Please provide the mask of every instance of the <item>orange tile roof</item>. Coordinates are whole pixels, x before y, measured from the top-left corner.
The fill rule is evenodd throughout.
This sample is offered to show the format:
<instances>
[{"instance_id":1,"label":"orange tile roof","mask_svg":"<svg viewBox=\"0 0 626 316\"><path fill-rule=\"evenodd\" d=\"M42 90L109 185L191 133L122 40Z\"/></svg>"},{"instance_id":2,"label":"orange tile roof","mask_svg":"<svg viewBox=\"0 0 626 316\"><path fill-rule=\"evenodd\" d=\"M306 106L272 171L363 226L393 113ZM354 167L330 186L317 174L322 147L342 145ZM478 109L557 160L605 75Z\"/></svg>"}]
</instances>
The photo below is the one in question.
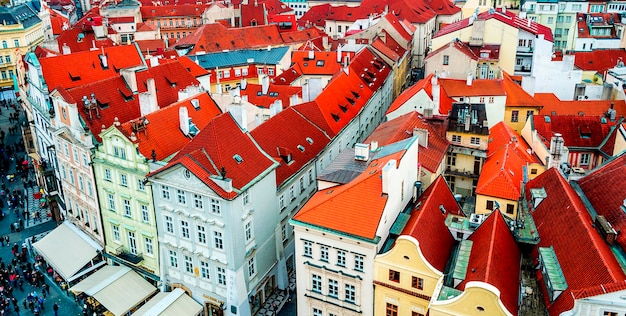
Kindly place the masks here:
<instances>
[{"instance_id":1,"label":"orange tile roof","mask_svg":"<svg viewBox=\"0 0 626 316\"><path fill-rule=\"evenodd\" d=\"M318 191L311 198L293 218L294 221L303 223L369 240L375 240L378 227L389 196L382 193L382 169L391 158L399 162L406 149L391 155L372 160L364 172L349 183Z\"/></svg>"},{"instance_id":2,"label":"orange tile roof","mask_svg":"<svg viewBox=\"0 0 626 316\"><path fill-rule=\"evenodd\" d=\"M541 103L539 102L524 90L521 86L514 82L510 75L504 72L503 73L503 83L506 93L506 101L505 105L513 107L541 107Z\"/></svg>"},{"instance_id":3,"label":"orange tile roof","mask_svg":"<svg viewBox=\"0 0 626 316\"><path fill-rule=\"evenodd\" d=\"M308 75L333 75L342 69L342 64L343 60L337 63L337 51L324 52L314 51L314 59L310 60L309 58L309 51L294 51L291 58L292 66L298 65L298 70L301 74ZM350 52L350 53L341 54L345 56L347 54L353 59L354 53Z\"/></svg>"},{"instance_id":4,"label":"orange tile roof","mask_svg":"<svg viewBox=\"0 0 626 316\"><path fill-rule=\"evenodd\" d=\"M616 117L626 116L626 102L623 100L583 100L579 101L561 100L555 95L552 93L536 93L534 97L543 107L540 111L540 115L550 115L554 114L561 115L580 115L581 113L586 116L604 116L612 103L616 112Z\"/></svg>"},{"instance_id":5,"label":"orange tile roof","mask_svg":"<svg viewBox=\"0 0 626 316\"><path fill-rule=\"evenodd\" d=\"M337 135L333 131L323 114L321 109L318 104L314 101L310 101L305 103L299 104L293 107L293 108L300 113L314 124L323 130L328 136L332 138Z\"/></svg>"},{"instance_id":6,"label":"orange tile roof","mask_svg":"<svg viewBox=\"0 0 626 316\"><path fill-rule=\"evenodd\" d=\"M279 99L282 103L282 108L284 109L290 106L291 97L295 95L301 98L302 96L302 88L297 86L269 84L268 90L266 94L262 94L262 84L255 84L247 83L246 88L240 90L241 96L247 96L250 103L256 106L269 109L271 104L275 103Z\"/></svg>"},{"instance_id":7,"label":"orange tile roof","mask_svg":"<svg viewBox=\"0 0 626 316\"><path fill-rule=\"evenodd\" d=\"M540 163L540 160L534 154L530 154L531 150L530 147L522 137L514 130L509 126L503 122L497 122L489 131L489 141L487 153L488 158L493 153L505 146L510 146L518 156L523 159L528 163Z\"/></svg>"},{"instance_id":8,"label":"orange tile roof","mask_svg":"<svg viewBox=\"0 0 626 316\"><path fill-rule=\"evenodd\" d=\"M152 55L157 54L160 52L164 51L167 46L166 45L165 41L161 39L155 39L151 40L135 40L135 42L139 47L142 53L146 55Z\"/></svg>"},{"instance_id":9,"label":"orange tile roof","mask_svg":"<svg viewBox=\"0 0 626 316\"><path fill-rule=\"evenodd\" d=\"M463 290L469 281L481 281L494 286L500 291L500 298L505 307L511 314L516 315L518 310L518 303L520 284L520 267L521 253L509 228L501 212L494 210L469 238L473 243L467 267L467 272L465 280L457 287Z\"/></svg>"},{"instance_id":10,"label":"orange tile roof","mask_svg":"<svg viewBox=\"0 0 626 316\"><path fill-rule=\"evenodd\" d=\"M440 134L438 130L420 115L416 112L412 112L389 121L381 123L364 141L366 143L377 141L379 146L383 146L412 137L414 128L419 128L428 130L428 147L419 146L418 155L418 162L425 168L431 172L435 173L438 169L446 154L449 144L445 137Z\"/></svg>"},{"instance_id":11,"label":"orange tile roof","mask_svg":"<svg viewBox=\"0 0 626 316\"><path fill-rule=\"evenodd\" d=\"M209 71L203 68L186 56L181 56L176 58L186 70L190 73L196 78L203 77L201 76L209 75Z\"/></svg>"},{"instance_id":12,"label":"orange tile roof","mask_svg":"<svg viewBox=\"0 0 626 316\"><path fill-rule=\"evenodd\" d=\"M184 135L180 129L179 108L187 108L188 116L196 127L201 130L215 117L221 113L220 108L209 95L208 93L202 93L158 110L145 116L149 123L142 129L134 129L134 124L141 122L142 118L130 120L118 127L128 138L134 133L136 140L132 142L137 144L140 153L146 158L151 159L153 151L157 160L163 160L176 153L192 139ZM198 100L199 107L197 110L191 103L192 98ZM162 131L169 131L165 133Z\"/></svg>"},{"instance_id":13,"label":"orange tile roof","mask_svg":"<svg viewBox=\"0 0 626 316\"><path fill-rule=\"evenodd\" d=\"M209 5L203 4L175 4L177 5L140 6L140 12L143 20L154 18L165 17L200 17L205 10L209 7Z\"/></svg>"},{"instance_id":14,"label":"orange tile roof","mask_svg":"<svg viewBox=\"0 0 626 316\"><path fill-rule=\"evenodd\" d=\"M302 43L313 40L321 40L321 38L325 33L321 30L314 27L311 27L300 30L280 33L285 44Z\"/></svg>"},{"instance_id":15,"label":"orange tile roof","mask_svg":"<svg viewBox=\"0 0 626 316\"><path fill-rule=\"evenodd\" d=\"M590 13L578 12L576 17L577 21L577 28L575 29L577 38L590 38L605 39L618 38L617 33L617 29L614 25L616 21L620 21L620 13L602 13L604 12ZM591 29L594 28L604 27L608 29L610 33L605 35L596 35L592 34Z\"/></svg>"},{"instance_id":16,"label":"orange tile roof","mask_svg":"<svg viewBox=\"0 0 626 316\"><path fill-rule=\"evenodd\" d=\"M302 75L302 72L299 64L295 64L288 69L284 71L279 75L275 77L270 79L272 83L276 84L277 85L290 85L298 78Z\"/></svg>"},{"instance_id":17,"label":"orange tile roof","mask_svg":"<svg viewBox=\"0 0 626 316\"><path fill-rule=\"evenodd\" d=\"M281 186L285 181L297 173L304 166L316 158L316 157L326 146L331 140L321 129L313 124L301 114L293 109L293 106L282 111L251 131L251 135L262 149L280 163L276 171L276 180L277 186ZM291 154L291 162L286 162L281 155L285 157L285 154Z\"/></svg>"},{"instance_id":18,"label":"orange tile roof","mask_svg":"<svg viewBox=\"0 0 626 316\"><path fill-rule=\"evenodd\" d=\"M439 78L439 83L442 87L442 91L449 97L488 96L505 96L506 94L502 80L498 79L476 79L472 80L472 85L468 86L465 80L445 78Z\"/></svg>"},{"instance_id":19,"label":"orange tile roof","mask_svg":"<svg viewBox=\"0 0 626 316\"><path fill-rule=\"evenodd\" d=\"M392 113L394 111L398 109L403 105L411 98L416 94L422 90L424 90L432 99L432 86L431 82L433 75L432 73L425 78L420 80L408 88L403 91L392 103L387 110L386 114Z\"/></svg>"},{"instance_id":20,"label":"orange tile roof","mask_svg":"<svg viewBox=\"0 0 626 316\"><path fill-rule=\"evenodd\" d=\"M596 116L560 115L552 115L548 116L533 116L533 125L538 134L548 149L550 145L550 140L554 133L560 133L563 138L565 147L580 147L595 148L599 147L610 134L612 127L621 122L612 122L602 123L600 117ZM549 117L549 122L546 122L546 117Z\"/></svg>"},{"instance_id":21,"label":"orange tile roof","mask_svg":"<svg viewBox=\"0 0 626 316\"><path fill-rule=\"evenodd\" d=\"M164 167L147 175L154 176L176 165L181 165L189 170L222 198L230 200L235 198L250 184L258 178L272 171L278 164L270 158L257 146L248 133L243 132L229 113L224 113L214 118ZM223 167L226 173L225 177L232 180L233 192L227 192L218 185L211 177L219 176ZM241 163L234 159L235 155L241 156Z\"/></svg>"},{"instance_id":22,"label":"orange tile roof","mask_svg":"<svg viewBox=\"0 0 626 316\"><path fill-rule=\"evenodd\" d=\"M572 291L572 294L576 300L596 296L626 290L626 280L622 280L612 283L602 284L579 290Z\"/></svg>"},{"instance_id":23,"label":"orange tile roof","mask_svg":"<svg viewBox=\"0 0 626 316\"><path fill-rule=\"evenodd\" d=\"M552 303L545 293L544 300L551 316L556 316L574 307L574 299L572 294L577 291L600 285L624 281L626 277L610 248L592 225L593 221L583 202L578 195L556 168L551 168L527 183L525 193L530 205L532 205L530 189L543 188L547 195L531 213L540 237L540 242L532 253L534 263L538 260L537 247L552 247L557 257L567 284L567 289Z\"/></svg>"},{"instance_id":24,"label":"orange tile roof","mask_svg":"<svg viewBox=\"0 0 626 316\"><path fill-rule=\"evenodd\" d=\"M400 46L390 37L388 37L386 42L383 42L382 39L378 38L371 44L372 47L388 58L394 61L394 62L398 62L401 57L407 51Z\"/></svg>"},{"instance_id":25,"label":"orange tile roof","mask_svg":"<svg viewBox=\"0 0 626 316\"><path fill-rule=\"evenodd\" d=\"M420 207L411 211L411 216L403 230L401 235L409 235L414 237L418 240L421 252L429 263L439 271L444 272L450 254L455 243L455 241L448 228L445 224L445 220L448 214L463 216L462 210L458 204L443 177L440 175L428 189L421 195L416 203ZM445 213L444 215L439 207L443 207Z\"/></svg>"},{"instance_id":26,"label":"orange tile roof","mask_svg":"<svg viewBox=\"0 0 626 316\"><path fill-rule=\"evenodd\" d=\"M595 70L604 77L607 70L616 67L619 61L626 62L626 49L621 48L619 49L595 49L591 51L581 51L572 53L575 57L574 62L575 66L585 71Z\"/></svg>"},{"instance_id":27,"label":"orange tile roof","mask_svg":"<svg viewBox=\"0 0 626 316\"><path fill-rule=\"evenodd\" d=\"M163 63L138 72L136 72L138 93L147 92L147 79L154 79L157 93L157 101L160 106L166 106L178 101L178 91L192 85L198 86L201 84L193 75L186 71L185 67L178 61L171 61L173 62Z\"/></svg>"},{"instance_id":28,"label":"orange tile roof","mask_svg":"<svg viewBox=\"0 0 626 316\"><path fill-rule=\"evenodd\" d=\"M225 50L235 50L259 48L265 48L269 46L283 45L283 41L279 32L277 25L265 25L235 28L227 28L219 23L214 23L210 24L205 24L198 28L194 32L178 41L173 47L179 50L190 46L191 50L187 54L196 54L201 51L206 53L215 52L222 52Z\"/></svg>"},{"instance_id":29,"label":"orange tile roof","mask_svg":"<svg viewBox=\"0 0 626 316\"><path fill-rule=\"evenodd\" d=\"M39 59L45 81L50 90L60 86L67 89L104 79L118 76L117 72L120 69L140 65L142 64L142 59L140 54L134 45L119 46L104 48L105 55L108 55L108 68L103 68L100 61L101 50L93 51L85 51L70 54L44 58Z\"/></svg>"},{"instance_id":30,"label":"orange tile roof","mask_svg":"<svg viewBox=\"0 0 626 316\"><path fill-rule=\"evenodd\" d=\"M414 30L413 30L408 26L413 26L409 23L404 23L394 14L387 14L381 17L389 22L389 23L400 36L404 39L408 41L412 40ZM447 2L447 0L433 0L438 1Z\"/></svg>"}]
</instances>

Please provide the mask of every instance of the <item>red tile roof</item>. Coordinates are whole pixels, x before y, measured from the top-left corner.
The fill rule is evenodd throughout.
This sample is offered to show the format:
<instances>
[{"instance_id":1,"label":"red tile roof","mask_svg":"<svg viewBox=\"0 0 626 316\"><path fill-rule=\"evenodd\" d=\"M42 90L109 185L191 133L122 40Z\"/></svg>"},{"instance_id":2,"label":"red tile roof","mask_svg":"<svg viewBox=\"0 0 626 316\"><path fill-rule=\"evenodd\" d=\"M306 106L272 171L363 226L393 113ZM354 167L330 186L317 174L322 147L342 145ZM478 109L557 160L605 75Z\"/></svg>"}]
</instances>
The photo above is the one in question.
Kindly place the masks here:
<instances>
[{"instance_id":1,"label":"red tile roof","mask_svg":"<svg viewBox=\"0 0 626 316\"><path fill-rule=\"evenodd\" d=\"M316 26L324 29L327 16L331 13L329 12L335 9L328 3L324 3L322 4L316 5L309 8L302 17L298 19L298 24L299 28L306 27Z\"/></svg>"},{"instance_id":2,"label":"red tile roof","mask_svg":"<svg viewBox=\"0 0 626 316\"><path fill-rule=\"evenodd\" d=\"M403 23L407 21L405 20L401 21L395 14L386 14L381 18L388 21L388 22L401 37L407 41L411 41L413 37L414 28L409 22ZM436 2L438 1L447 2L447 0L432 0Z\"/></svg>"},{"instance_id":3,"label":"red tile roof","mask_svg":"<svg viewBox=\"0 0 626 316\"><path fill-rule=\"evenodd\" d=\"M149 123L143 128L138 129L134 128L135 125L142 122L142 118L130 120L118 127L128 138L134 133L136 140L132 142L137 144L140 153L146 158L151 159L153 151L157 160L163 160L176 153L192 139L184 134L180 129L179 108L186 108L189 117L197 128L201 130L215 117L221 113L221 110L208 93L203 93L180 101L149 114L145 116ZM192 104L192 99L198 100L199 108L196 110Z\"/></svg>"},{"instance_id":4,"label":"red tile roof","mask_svg":"<svg viewBox=\"0 0 626 316\"><path fill-rule=\"evenodd\" d=\"M396 62L403 56L406 51L394 41L388 36L387 42L383 42L379 37L370 46L375 49L383 55L392 60Z\"/></svg>"},{"instance_id":5,"label":"red tile roof","mask_svg":"<svg viewBox=\"0 0 626 316\"><path fill-rule=\"evenodd\" d=\"M571 292L575 299L581 299L600 295L610 293L614 293L614 292L626 290L626 280L622 280L617 282L605 284L601 284L584 289L573 291Z\"/></svg>"},{"instance_id":6,"label":"red tile roof","mask_svg":"<svg viewBox=\"0 0 626 316\"><path fill-rule=\"evenodd\" d=\"M53 35L57 35L61 34L64 29L65 28L69 28L70 26L69 19L61 14L52 9L48 8L48 9L50 16L50 21Z\"/></svg>"},{"instance_id":7,"label":"red tile roof","mask_svg":"<svg viewBox=\"0 0 626 316\"><path fill-rule=\"evenodd\" d=\"M176 58L184 68L196 78L203 77L201 76L209 75L209 71L205 69L200 66L195 62L188 57L186 56L181 56Z\"/></svg>"},{"instance_id":8,"label":"red tile roof","mask_svg":"<svg viewBox=\"0 0 626 316\"><path fill-rule=\"evenodd\" d=\"M314 59L309 59L309 51L293 51L291 59L292 65L298 65L298 70L301 74L310 75L328 75L332 76L342 69L342 64L343 60L337 63L337 52L335 51L326 52L314 51ZM351 59L355 54L351 52L349 53L342 53L343 56L348 55Z\"/></svg>"},{"instance_id":9,"label":"red tile roof","mask_svg":"<svg viewBox=\"0 0 626 316\"><path fill-rule=\"evenodd\" d=\"M431 82L433 75L432 73L425 78L420 80L408 88L403 91L392 103L388 109L386 113L387 114L391 113L399 108L403 105L411 98L416 94L422 90L424 90L432 99L432 86Z\"/></svg>"},{"instance_id":10,"label":"red tile roof","mask_svg":"<svg viewBox=\"0 0 626 316\"><path fill-rule=\"evenodd\" d=\"M619 49L595 49L591 51L585 51L573 52L575 58L574 65L584 71L597 71L600 75L604 76L607 70L616 67L619 61L626 62L626 49L621 48Z\"/></svg>"},{"instance_id":11,"label":"red tile roof","mask_svg":"<svg viewBox=\"0 0 626 316\"><path fill-rule=\"evenodd\" d=\"M313 160L324 149L331 139L318 127L314 125L301 114L290 107L282 111L251 131L251 135L262 149L280 163L276 171L276 182L278 186L297 173L304 166ZM289 154L291 155L291 161L287 162L283 157Z\"/></svg>"},{"instance_id":12,"label":"red tile roof","mask_svg":"<svg viewBox=\"0 0 626 316\"><path fill-rule=\"evenodd\" d=\"M551 168L529 182L526 187L526 197L530 200L530 189L537 188L542 188L546 191L547 195L531 213L536 225L540 238L539 247L552 247L557 257L568 287L554 302L550 303L548 298L544 293L544 299L550 315L555 316L572 309L574 305L572 293L579 290L599 285L623 281L626 277L611 250L592 225L592 219L580 198L556 168ZM532 259L537 260L537 252L535 249ZM529 200L530 205L534 204Z\"/></svg>"},{"instance_id":13,"label":"red tile roof","mask_svg":"<svg viewBox=\"0 0 626 316\"><path fill-rule=\"evenodd\" d=\"M614 108L616 111L616 117L626 116L626 102L623 100L585 100L578 101L560 100L552 93L535 93L534 98L543 105L543 107L540 112L541 115L550 115L554 114L561 115L578 115L582 114L588 116L604 116L611 104L614 104Z\"/></svg>"},{"instance_id":14,"label":"red tile roof","mask_svg":"<svg viewBox=\"0 0 626 316\"><path fill-rule=\"evenodd\" d=\"M600 146L610 133L612 128L617 122L609 122L605 124L601 122L601 118L597 116L554 115L547 116L533 116L533 125L538 134L548 148L550 144L550 140L554 133L560 133L563 138L565 147L577 147L596 148ZM549 122L546 122L546 117L549 117Z\"/></svg>"},{"instance_id":15,"label":"red tile roof","mask_svg":"<svg viewBox=\"0 0 626 316\"><path fill-rule=\"evenodd\" d=\"M186 70L180 62L174 61L173 62L163 63L158 65L136 73L137 77L137 86L139 94L147 91L147 79L154 79L157 93L157 101L160 107L166 106L178 101L178 91L192 85L199 86L200 84L198 80Z\"/></svg>"},{"instance_id":16,"label":"red tile roof","mask_svg":"<svg viewBox=\"0 0 626 316\"><path fill-rule=\"evenodd\" d=\"M337 135L333 131L331 127L324 116L320 107L315 101L311 101L294 106L293 108L300 113L314 124L323 130L328 136L332 138Z\"/></svg>"},{"instance_id":17,"label":"red tile roof","mask_svg":"<svg viewBox=\"0 0 626 316\"><path fill-rule=\"evenodd\" d=\"M276 166L276 162L271 159L257 146L248 133L243 132L229 113L224 113L211 120L204 129L202 129L166 166L148 175L153 176L179 164L188 169L210 188L224 199L232 200L238 195L252 182L259 177L272 171ZM220 177L220 172L223 167L226 173L225 177L232 180L233 192L227 192L214 181L210 177ZM235 155L241 156L241 163L235 160Z\"/></svg>"},{"instance_id":18,"label":"red tile roof","mask_svg":"<svg viewBox=\"0 0 626 316\"><path fill-rule=\"evenodd\" d=\"M282 103L282 108L284 109L290 106L291 102L291 97L295 95L301 99L302 95L302 88L297 86L269 84L270 85L266 94L262 94L262 84L255 84L247 83L246 88L240 90L241 96L247 96L250 103L256 106L269 109L271 104L275 103L279 99Z\"/></svg>"},{"instance_id":19,"label":"red tile roof","mask_svg":"<svg viewBox=\"0 0 626 316\"><path fill-rule=\"evenodd\" d=\"M322 31L314 27L310 27L301 30L286 32L281 33L281 36L285 44L299 43L303 43L309 41L321 41L321 37L326 34Z\"/></svg>"},{"instance_id":20,"label":"red tile roof","mask_svg":"<svg viewBox=\"0 0 626 316\"><path fill-rule=\"evenodd\" d=\"M626 154L622 153L621 155L610 160L579 180L577 182L587 198L597 213L605 217L617 231L626 232L626 214L624 208L624 199L626 199L626 180L623 178L626 173ZM618 234L616 238L618 244L624 249L626 249L626 234Z\"/></svg>"},{"instance_id":21,"label":"red tile roof","mask_svg":"<svg viewBox=\"0 0 626 316\"><path fill-rule=\"evenodd\" d=\"M489 131L489 141L487 153L488 158L493 153L506 146L510 146L513 150L513 152L528 163L540 163L540 161L534 154L530 154L530 147L522 137L514 130L509 126L503 122L499 122L492 127Z\"/></svg>"},{"instance_id":22,"label":"red tile roof","mask_svg":"<svg viewBox=\"0 0 626 316\"><path fill-rule=\"evenodd\" d=\"M139 47L142 54L147 55L152 55L157 54L165 50L167 46L165 41L161 39L155 39L151 40L135 40L135 42Z\"/></svg>"},{"instance_id":23,"label":"red tile roof","mask_svg":"<svg viewBox=\"0 0 626 316\"><path fill-rule=\"evenodd\" d=\"M441 135L436 128L416 112L412 112L389 121L382 123L366 138L365 143L370 143L377 140L379 146L383 146L412 137L414 128L424 129L428 130L428 147L419 146L418 155L418 160L424 168L433 173L437 172L438 169L446 154L449 144L445 137Z\"/></svg>"},{"instance_id":24,"label":"red tile roof","mask_svg":"<svg viewBox=\"0 0 626 316\"><path fill-rule=\"evenodd\" d=\"M434 0L434 3L427 0L389 0L384 3L386 5L381 5L380 1L376 0L365 0L361 2L361 8L365 14L371 12L381 14L386 8L391 14L395 14L399 20L406 20L413 24L424 24L435 18L437 14L436 10L443 15L447 14L441 11L445 8L439 9L447 0ZM434 5L438 8L436 9L430 5Z\"/></svg>"},{"instance_id":25,"label":"red tile roof","mask_svg":"<svg viewBox=\"0 0 626 316\"><path fill-rule=\"evenodd\" d=\"M295 64L288 69L284 71L279 75L275 77L270 79L272 83L276 84L277 85L290 85L297 79L301 76L302 76L302 72L300 68L300 65L296 64Z\"/></svg>"},{"instance_id":26,"label":"red tile roof","mask_svg":"<svg viewBox=\"0 0 626 316\"><path fill-rule=\"evenodd\" d=\"M541 103L539 102L523 89L520 85L513 81L513 79L507 73L503 72L503 83L506 93L506 101L505 105L512 107L541 107Z\"/></svg>"},{"instance_id":27,"label":"red tile roof","mask_svg":"<svg viewBox=\"0 0 626 316\"><path fill-rule=\"evenodd\" d=\"M427 0L428 3L430 8L431 8L435 11L437 15L453 15L461 11L461 8L455 5L451 1L445 0Z\"/></svg>"},{"instance_id":28,"label":"red tile roof","mask_svg":"<svg viewBox=\"0 0 626 316\"><path fill-rule=\"evenodd\" d=\"M58 46L58 51L62 53L64 44L71 49L71 52L87 51L94 47L100 48L105 47L111 47L117 44L107 37L103 38L96 38L93 29L93 25L102 23L102 18L99 13L99 9L95 7L86 13L69 29L62 31L56 39ZM109 33L113 33L112 29L109 28Z\"/></svg>"},{"instance_id":29,"label":"red tile roof","mask_svg":"<svg viewBox=\"0 0 626 316\"><path fill-rule=\"evenodd\" d=\"M203 4L179 4L175 5L144 6L140 6L140 11L143 21L153 18L166 17L200 17L205 10L209 7L209 5Z\"/></svg>"},{"instance_id":30,"label":"red tile roof","mask_svg":"<svg viewBox=\"0 0 626 316\"><path fill-rule=\"evenodd\" d=\"M473 281L479 281L487 283L497 288L500 292L500 298L507 310L512 314L516 315L518 310L518 301L520 285L520 266L521 256L520 251L510 230L500 211L494 211L488 217L469 238L473 243L467 267L467 272L465 280L457 288L464 289L467 283Z\"/></svg>"},{"instance_id":31,"label":"red tile roof","mask_svg":"<svg viewBox=\"0 0 626 316\"><path fill-rule=\"evenodd\" d=\"M444 272L450 254L455 243L455 241L448 228L445 224L445 220L448 214L463 216L462 211L445 181L443 176L439 176L434 182L420 197L416 205L422 205L417 209L413 209L410 218L402 231L402 235L409 235L414 237L418 240L421 252L429 263L439 271ZM441 206L445 209L445 214L442 214Z\"/></svg>"},{"instance_id":32,"label":"red tile roof","mask_svg":"<svg viewBox=\"0 0 626 316\"><path fill-rule=\"evenodd\" d=\"M578 38L589 38L608 39L613 38L617 39L617 30L615 26L615 22L620 22L620 13L588 13L578 12L577 15L577 35ZM594 27L608 27L610 33L606 35L592 35L590 30Z\"/></svg>"},{"instance_id":33,"label":"red tile roof","mask_svg":"<svg viewBox=\"0 0 626 316\"><path fill-rule=\"evenodd\" d=\"M442 91L449 97L460 97L483 96L505 96L506 94L502 80L496 79L476 79L472 80L472 85L468 86L465 80L446 78L439 78L439 83L442 87Z\"/></svg>"},{"instance_id":34,"label":"red tile roof","mask_svg":"<svg viewBox=\"0 0 626 316\"><path fill-rule=\"evenodd\" d=\"M206 53L215 52L221 52L225 50L237 50L244 49L265 48L269 46L283 45L283 41L279 32L277 25L266 25L236 28L227 28L219 23L213 23L211 24L205 24L186 37L177 42L174 46L181 49L187 47L193 48L188 54L196 54L201 51Z\"/></svg>"},{"instance_id":35,"label":"red tile roof","mask_svg":"<svg viewBox=\"0 0 626 316\"><path fill-rule=\"evenodd\" d=\"M552 42L553 38L551 29L548 27L531 20L521 18L510 10L507 10L503 13L501 8L497 8L493 13L486 11L479 14L476 20L484 20L495 19L505 24L528 32L534 35L543 34L545 40ZM468 18L462 20L443 27L434 36L435 38L447 34L466 28L470 25Z\"/></svg>"},{"instance_id":36,"label":"red tile roof","mask_svg":"<svg viewBox=\"0 0 626 316\"><path fill-rule=\"evenodd\" d=\"M387 194L382 194L382 169L391 158L399 162L406 149L388 156L372 160L364 172L349 183L318 191L311 198L293 218L293 220L353 236L370 240L374 240L388 198Z\"/></svg>"},{"instance_id":37,"label":"red tile roof","mask_svg":"<svg viewBox=\"0 0 626 316\"><path fill-rule=\"evenodd\" d=\"M43 58L39 59L45 81L50 90L60 86L66 89L117 76L118 69L141 65L142 59L134 44L114 47L104 48L105 55L108 56L108 69L102 67L99 56L102 54L101 50L93 51L86 51L52 57Z\"/></svg>"},{"instance_id":38,"label":"red tile roof","mask_svg":"<svg viewBox=\"0 0 626 316\"><path fill-rule=\"evenodd\" d=\"M118 17L107 17L107 21L109 25L115 24L119 24L130 23L135 24L135 18L132 16L122 16Z\"/></svg>"}]
</instances>

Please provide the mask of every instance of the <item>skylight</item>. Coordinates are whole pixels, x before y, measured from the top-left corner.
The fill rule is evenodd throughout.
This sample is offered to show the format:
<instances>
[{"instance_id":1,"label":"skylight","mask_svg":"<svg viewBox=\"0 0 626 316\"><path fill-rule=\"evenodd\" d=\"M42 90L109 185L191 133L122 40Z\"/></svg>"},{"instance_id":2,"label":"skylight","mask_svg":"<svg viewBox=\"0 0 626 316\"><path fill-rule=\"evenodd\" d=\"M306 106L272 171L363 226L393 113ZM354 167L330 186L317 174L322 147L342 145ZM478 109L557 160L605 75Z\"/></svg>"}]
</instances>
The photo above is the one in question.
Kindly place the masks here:
<instances>
[{"instance_id":1,"label":"skylight","mask_svg":"<svg viewBox=\"0 0 626 316\"><path fill-rule=\"evenodd\" d=\"M316 66L321 67L323 67L325 63L325 60L317 60L316 62Z\"/></svg>"},{"instance_id":2,"label":"skylight","mask_svg":"<svg viewBox=\"0 0 626 316\"><path fill-rule=\"evenodd\" d=\"M243 158L238 154L235 154L233 157L233 158L238 164L242 162L243 162Z\"/></svg>"},{"instance_id":3,"label":"skylight","mask_svg":"<svg viewBox=\"0 0 626 316\"><path fill-rule=\"evenodd\" d=\"M309 137L307 137L306 140L309 144L313 144L313 140Z\"/></svg>"}]
</instances>

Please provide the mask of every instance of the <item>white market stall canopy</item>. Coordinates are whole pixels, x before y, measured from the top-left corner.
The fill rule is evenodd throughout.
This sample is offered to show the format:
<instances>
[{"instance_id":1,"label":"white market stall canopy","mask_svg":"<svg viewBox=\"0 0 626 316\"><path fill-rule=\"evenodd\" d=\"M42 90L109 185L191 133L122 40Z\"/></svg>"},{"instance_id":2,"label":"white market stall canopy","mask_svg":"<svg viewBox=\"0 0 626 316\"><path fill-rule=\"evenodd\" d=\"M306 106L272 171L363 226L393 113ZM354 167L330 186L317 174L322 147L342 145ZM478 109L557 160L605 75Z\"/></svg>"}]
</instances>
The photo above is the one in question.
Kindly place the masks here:
<instances>
[{"instance_id":1,"label":"white market stall canopy","mask_svg":"<svg viewBox=\"0 0 626 316\"><path fill-rule=\"evenodd\" d=\"M105 266L71 288L69 289L76 294L83 293L94 298L110 312L115 315L124 315L130 310L145 301L158 289L144 279L138 274L128 267L122 266Z\"/></svg>"},{"instance_id":2,"label":"white market stall canopy","mask_svg":"<svg viewBox=\"0 0 626 316\"><path fill-rule=\"evenodd\" d=\"M40 240L33 244L35 249L46 261L64 280L69 282L78 277L77 273L84 267L102 251L102 247L99 245L83 232L68 221L64 222ZM104 261L97 263L104 266Z\"/></svg>"},{"instance_id":3,"label":"white market stall canopy","mask_svg":"<svg viewBox=\"0 0 626 316\"><path fill-rule=\"evenodd\" d=\"M157 294L149 301L135 312L131 316L198 316L203 310L202 305L191 298L180 288L176 288L171 292L162 292Z\"/></svg>"}]
</instances>

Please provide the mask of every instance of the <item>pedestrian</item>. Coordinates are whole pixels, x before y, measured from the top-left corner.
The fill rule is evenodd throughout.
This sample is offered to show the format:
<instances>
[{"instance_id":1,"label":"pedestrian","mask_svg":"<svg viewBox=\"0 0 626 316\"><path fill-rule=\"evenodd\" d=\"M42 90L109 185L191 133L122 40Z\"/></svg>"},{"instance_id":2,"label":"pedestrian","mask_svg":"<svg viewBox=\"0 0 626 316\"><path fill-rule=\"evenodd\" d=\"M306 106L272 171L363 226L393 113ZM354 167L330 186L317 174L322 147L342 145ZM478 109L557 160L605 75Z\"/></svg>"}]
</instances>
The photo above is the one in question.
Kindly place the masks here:
<instances>
[{"instance_id":1,"label":"pedestrian","mask_svg":"<svg viewBox=\"0 0 626 316\"><path fill-rule=\"evenodd\" d=\"M53 304L54 316L58 316L59 305L56 302Z\"/></svg>"},{"instance_id":2,"label":"pedestrian","mask_svg":"<svg viewBox=\"0 0 626 316\"><path fill-rule=\"evenodd\" d=\"M14 309L15 313L19 316L20 315L19 311L20 311L19 305L14 305Z\"/></svg>"},{"instance_id":3,"label":"pedestrian","mask_svg":"<svg viewBox=\"0 0 626 316\"><path fill-rule=\"evenodd\" d=\"M0 238L0 242L2 246L3 248L4 246L4 239L5 241L4 236L3 236L1 237Z\"/></svg>"}]
</instances>

